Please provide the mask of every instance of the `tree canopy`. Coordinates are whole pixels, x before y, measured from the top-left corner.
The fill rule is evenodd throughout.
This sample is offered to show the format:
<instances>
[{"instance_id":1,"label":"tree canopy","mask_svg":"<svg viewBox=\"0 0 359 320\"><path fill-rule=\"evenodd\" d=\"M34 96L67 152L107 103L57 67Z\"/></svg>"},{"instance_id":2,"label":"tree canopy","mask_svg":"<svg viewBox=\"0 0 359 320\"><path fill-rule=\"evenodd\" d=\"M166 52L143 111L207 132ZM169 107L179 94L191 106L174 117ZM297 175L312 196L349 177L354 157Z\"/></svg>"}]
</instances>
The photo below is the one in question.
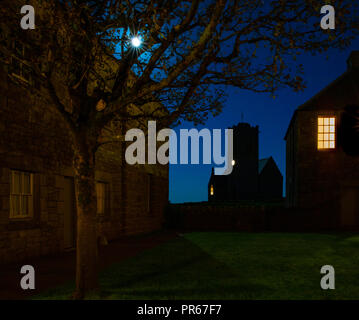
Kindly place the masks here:
<instances>
[{"instance_id":1,"label":"tree canopy","mask_svg":"<svg viewBox=\"0 0 359 320\"><path fill-rule=\"evenodd\" d=\"M116 123L128 125L144 119L158 120L157 127L175 125L184 120L202 124L210 115L216 115L221 112L225 98L225 86L232 86L257 92L274 92L283 85L299 91L304 87L302 66L295 60L299 53L320 53L330 48L345 48L358 33L357 10L352 0L330 1L336 11L336 29L322 30L320 22L321 4L316 0L191 0L121 0L29 0L26 4L35 7L35 29L23 30L19 23L23 17L20 10L24 4L22 0L2 0L0 6L0 49L1 69L6 71L9 78L50 102L48 106L62 117L73 139L73 163L77 209L77 271L75 297L82 298L85 293L98 287L97 276L97 241L95 185L96 151L101 143L104 130Z\"/></svg>"},{"instance_id":2,"label":"tree canopy","mask_svg":"<svg viewBox=\"0 0 359 320\"><path fill-rule=\"evenodd\" d=\"M304 86L302 66L294 60L301 52L318 53L332 47L345 48L357 33L358 29L356 22L357 13L352 1L340 0L331 2L336 11L336 30L324 30L320 28L320 3L312 0L260 1L219 0L215 1L155 0L137 1L99 0L95 1L73 0L33 0L36 14L36 30L22 30L19 25L21 1L4 0L0 10L1 22L11 35L8 39L16 39L27 45L29 55L20 57L29 65L36 79L47 91L58 110L73 128L89 123L94 127L102 127L118 116L125 116L127 107L134 104L142 111L136 113L136 117L155 116L153 108L150 115L146 108L140 108L152 101L161 103L168 111L157 116L169 124L175 124L184 119L197 123L205 121L210 114L217 115L222 109L225 96L224 86L229 85L258 92L273 92L283 85L300 91ZM71 108L65 105L54 83L55 73L61 73L61 78L65 85ZM5 61L18 54L9 43L2 42L1 51ZM137 37L140 42L138 48L131 44L132 37ZM110 67L115 62L116 68Z\"/></svg>"}]
</instances>

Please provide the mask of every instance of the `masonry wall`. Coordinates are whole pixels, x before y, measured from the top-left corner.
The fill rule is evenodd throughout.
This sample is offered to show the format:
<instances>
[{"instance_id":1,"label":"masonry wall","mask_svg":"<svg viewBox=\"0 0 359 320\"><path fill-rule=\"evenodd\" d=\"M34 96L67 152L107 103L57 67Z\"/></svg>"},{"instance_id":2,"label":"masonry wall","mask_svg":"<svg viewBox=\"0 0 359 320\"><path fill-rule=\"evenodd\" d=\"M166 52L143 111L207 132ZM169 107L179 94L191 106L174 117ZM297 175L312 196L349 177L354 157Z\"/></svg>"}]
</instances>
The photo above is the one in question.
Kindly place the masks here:
<instances>
[{"instance_id":1,"label":"masonry wall","mask_svg":"<svg viewBox=\"0 0 359 320\"><path fill-rule=\"evenodd\" d=\"M64 250L64 201L65 177L73 177L72 165L71 140L62 121L50 106L9 80L6 75L6 69L0 65L0 263L22 260L28 257L58 253ZM163 209L168 200L168 167L159 165L136 167L124 165L123 146L117 144L103 147L99 150L96 159L97 166L96 180L108 182L109 190L109 205L104 215L98 215L98 236L110 241L124 235L152 232L161 228L163 220ZM33 217L28 219L10 219L10 175L11 169L31 172L34 176L34 204Z\"/></svg>"},{"instance_id":2,"label":"masonry wall","mask_svg":"<svg viewBox=\"0 0 359 320\"><path fill-rule=\"evenodd\" d=\"M172 204L168 206L166 213L166 226L171 229L182 231L221 231L244 232L311 232L334 231L359 231L359 225L353 226L349 228L340 227L336 225L320 210L312 208L310 209L286 208L280 205L264 205L258 206L250 205L242 206L232 205L227 203L217 204L191 203L193 204Z\"/></svg>"},{"instance_id":3,"label":"masonry wall","mask_svg":"<svg viewBox=\"0 0 359 320\"><path fill-rule=\"evenodd\" d=\"M160 229L163 223L163 213L167 202L162 199L168 199L168 180L165 175L155 175L153 171L144 173L129 166L127 166L124 179L126 182L124 186L125 190L125 199L123 204L124 208L123 216L121 217L122 223L123 233L128 234L134 234L145 233ZM147 191L151 189L151 193Z\"/></svg>"},{"instance_id":4,"label":"masonry wall","mask_svg":"<svg viewBox=\"0 0 359 320\"><path fill-rule=\"evenodd\" d=\"M297 173L292 190L293 194L287 193L289 200L296 199L293 203L300 208L319 208L323 212L327 213L326 218L336 225L359 225L359 219L359 171L359 158L347 155L342 149L338 139L338 130L341 125L342 112L345 106L351 104L359 105L358 94L359 90L358 83L358 69L345 74L337 80L329 87L309 101L305 106L298 109L297 114L297 130L298 138L294 149L296 153L293 160ZM336 116L336 148L331 150L317 150L317 122L318 116ZM287 178L292 175L291 168L287 168ZM287 157L291 141L287 139ZM292 163L287 161L287 165Z\"/></svg>"},{"instance_id":5,"label":"masonry wall","mask_svg":"<svg viewBox=\"0 0 359 320\"><path fill-rule=\"evenodd\" d=\"M298 144L298 151L297 162L298 172L297 189L298 207L304 208L319 207L324 211L328 211L328 219L334 220L336 224L340 225L341 219L342 205L346 205L343 201L343 195L348 187L357 189L359 192L359 159L346 155L338 144L336 150L317 150L317 117L324 114L336 116L338 123L340 123L341 115L341 110L333 111L305 111L299 113L298 120L301 126ZM359 223L359 216L356 220L355 223Z\"/></svg>"},{"instance_id":6,"label":"masonry wall","mask_svg":"<svg viewBox=\"0 0 359 320\"><path fill-rule=\"evenodd\" d=\"M298 127L296 118L294 115L293 121L290 126L286 139L286 207L295 207L297 204L297 186L298 180L297 167L297 163L296 158L297 160L298 145L297 140L298 142Z\"/></svg>"}]
</instances>

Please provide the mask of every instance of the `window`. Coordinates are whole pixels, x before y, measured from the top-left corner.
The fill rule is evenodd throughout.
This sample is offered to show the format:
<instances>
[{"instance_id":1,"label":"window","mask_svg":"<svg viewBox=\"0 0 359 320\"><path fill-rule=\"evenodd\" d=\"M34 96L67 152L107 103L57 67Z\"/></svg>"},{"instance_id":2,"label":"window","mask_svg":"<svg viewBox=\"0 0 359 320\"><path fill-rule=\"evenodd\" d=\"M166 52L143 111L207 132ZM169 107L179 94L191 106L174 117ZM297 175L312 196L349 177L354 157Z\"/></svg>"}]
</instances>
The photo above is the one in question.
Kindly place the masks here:
<instances>
[{"instance_id":1,"label":"window","mask_svg":"<svg viewBox=\"0 0 359 320\"><path fill-rule=\"evenodd\" d=\"M103 182L97 182L96 185L97 205L97 213L100 214L105 214L106 209L107 205L108 191L108 184Z\"/></svg>"},{"instance_id":2,"label":"window","mask_svg":"<svg viewBox=\"0 0 359 320\"><path fill-rule=\"evenodd\" d=\"M334 149L336 140L335 136L335 132L336 118L334 117L318 117L318 149Z\"/></svg>"},{"instance_id":3,"label":"window","mask_svg":"<svg viewBox=\"0 0 359 320\"><path fill-rule=\"evenodd\" d=\"M13 46L15 54L16 55L11 58L11 69L12 75L24 81L29 82L30 82L31 78L31 68L26 64L22 61L26 56L27 55L26 51L26 47L21 43L18 41L14 41Z\"/></svg>"},{"instance_id":4,"label":"window","mask_svg":"<svg viewBox=\"0 0 359 320\"><path fill-rule=\"evenodd\" d=\"M213 196L214 194L214 188L212 184L210 187L210 195Z\"/></svg>"},{"instance_id":5,"label":"window","mask_svg":"<svg viewBox=\"0 0 359 320\"><path fill-rule=\"evenodd\" d=\"M10 192L10 218L27 218L32 217L33 213L33 175L32 173L17 171L11 171Z\"/></svg>"}]
</instances>

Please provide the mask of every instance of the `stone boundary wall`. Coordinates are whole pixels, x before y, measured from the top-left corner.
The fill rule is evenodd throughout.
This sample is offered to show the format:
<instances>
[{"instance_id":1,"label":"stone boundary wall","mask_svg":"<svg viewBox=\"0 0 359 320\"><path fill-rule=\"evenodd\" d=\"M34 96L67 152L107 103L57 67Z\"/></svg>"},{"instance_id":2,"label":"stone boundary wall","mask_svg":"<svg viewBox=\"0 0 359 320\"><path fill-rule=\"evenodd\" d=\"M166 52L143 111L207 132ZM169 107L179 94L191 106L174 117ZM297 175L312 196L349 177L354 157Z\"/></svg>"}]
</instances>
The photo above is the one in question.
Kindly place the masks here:
<instances>
[{"instance_id":1,"label":"stone boundary wall","mask_svg":"<svg viewBox=\"0 0 359 320\"><path fill-rule=\"evenodd\" d=\"M308 209L300 209L286 208L280 205L240 206L236 205L186 204L171 204L167 207L166 214L166 228L175 229L185 231L234 231L257 232L311 232L334 231L359 231L359 225L350 229L346 228L337 227L338 214L336 210Z\"/></svg>"}]
</instances>

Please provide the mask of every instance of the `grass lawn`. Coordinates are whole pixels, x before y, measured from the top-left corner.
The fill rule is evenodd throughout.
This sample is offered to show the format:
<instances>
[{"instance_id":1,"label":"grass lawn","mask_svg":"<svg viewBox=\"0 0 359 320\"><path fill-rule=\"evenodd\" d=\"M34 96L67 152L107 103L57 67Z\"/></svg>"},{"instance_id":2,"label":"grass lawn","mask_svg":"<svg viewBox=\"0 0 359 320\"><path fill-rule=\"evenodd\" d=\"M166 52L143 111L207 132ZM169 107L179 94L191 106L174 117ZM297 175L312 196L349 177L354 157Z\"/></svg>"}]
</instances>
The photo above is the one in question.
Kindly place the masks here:
<instances>
[{"instance_id":1,"label":"grass lawn","mask_svg":"<svg viewBox=\"0 0 359 320\"><path fill-rule=\"evenodd\" d=\"M144 252L119 264L113 265L100 274L101 293L90 298L99 299L359 299L359 235L351 234L297 234L275 233L262 234L248 233L218 233L198 232L185 234L184 236ZM323 265L332 265L335 269L335 290L321 290L320 285L320 270ZM67 299L75 286L71 283L60 287L56 288L35 297L37 299Z\"/></svg>"}]
</instances>

